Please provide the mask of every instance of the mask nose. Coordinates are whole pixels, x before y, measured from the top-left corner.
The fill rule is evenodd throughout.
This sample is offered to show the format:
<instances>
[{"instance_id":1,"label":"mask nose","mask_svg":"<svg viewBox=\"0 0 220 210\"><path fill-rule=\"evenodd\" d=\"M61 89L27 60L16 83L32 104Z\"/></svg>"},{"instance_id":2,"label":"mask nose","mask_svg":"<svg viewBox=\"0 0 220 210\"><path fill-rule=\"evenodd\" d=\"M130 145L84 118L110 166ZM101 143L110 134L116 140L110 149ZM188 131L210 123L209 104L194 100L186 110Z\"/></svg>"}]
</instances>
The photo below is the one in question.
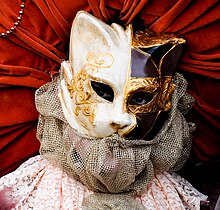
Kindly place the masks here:
<instances>
[{"instance_id":1,"label":"mask nose","mask_svg":"<svg viewBox=\"0 0 220 210\"><path fill-rule=\"evenodd\" d=\"M127 113L123 113L123 114L115 116L114 117L112 120L111 125L115 130L127 130L131 127L133 127L134 121L134 120L131 115L130 115Z\"/></svg>"}]
</instances>

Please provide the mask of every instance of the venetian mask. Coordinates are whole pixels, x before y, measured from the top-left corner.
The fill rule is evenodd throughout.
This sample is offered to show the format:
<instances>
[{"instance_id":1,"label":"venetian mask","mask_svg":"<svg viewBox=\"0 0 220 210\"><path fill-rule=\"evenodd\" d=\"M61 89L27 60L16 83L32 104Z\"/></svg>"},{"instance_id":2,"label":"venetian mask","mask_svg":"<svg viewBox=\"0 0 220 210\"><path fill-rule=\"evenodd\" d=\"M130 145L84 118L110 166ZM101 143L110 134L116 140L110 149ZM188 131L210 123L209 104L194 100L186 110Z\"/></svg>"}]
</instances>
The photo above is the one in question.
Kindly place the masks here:
<instances>
[{"instance_id":1,"label":"venetian mask","mask_svg":"<svg viewBox=\"0 0 220 210\"><path fill-rule=\"evenodd\" d=\"M175 87L172 80L177 65L182 51L184 41L183 39L165 35L156 35L147 31L133 31L131 25L125 29L115 23L108 25L100 20L85 12L79 12L76 17L73 23L70 39L70 51L69 60L62 63L62 70L63 78L60 84L59 98L66 119L72 128L85 135L98 138L105 137L117 133L122 137L128 139L142 139L150 141L151 139L150 135L159 120L160 115L164 112L168 112L172 105L170 101L171 95Z\"/></svg>"}]
</instances>

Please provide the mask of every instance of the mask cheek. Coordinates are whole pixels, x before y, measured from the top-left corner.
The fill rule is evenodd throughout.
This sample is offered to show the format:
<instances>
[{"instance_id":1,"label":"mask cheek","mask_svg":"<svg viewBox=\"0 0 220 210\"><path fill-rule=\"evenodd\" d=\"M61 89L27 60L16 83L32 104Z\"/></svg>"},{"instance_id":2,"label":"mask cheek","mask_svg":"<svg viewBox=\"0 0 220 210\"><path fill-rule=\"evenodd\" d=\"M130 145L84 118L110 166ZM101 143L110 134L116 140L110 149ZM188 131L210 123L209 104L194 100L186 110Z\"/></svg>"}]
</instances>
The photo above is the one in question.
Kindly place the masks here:
<instances>
[{"instance_id":1,"label":"mask cheek","mask_svg":"<svg viewBox=\"0 0 220 210\"><path fill-rule=\"evenodd\" d=\"M114 133L115 133L115 129L111 126L111 117L114 113L113 104L111 103L105 102L107 103L97 103L95 109L94 116L94 120L93 125L90 131L91 136L100 138L103 137L108 136Z\"/></svg>"},{"instance_id":2,"label":"mask cheek","mask_svg":"<svg viewBox=\"0 0 220 210\"><path fill-rule=\"evenodd\" d=\"M87 105L89 106L77 106L75 110L76 121L77 125L78 123L79 131L84 131L83 133L87 134L85 135L90 135L91 131L92 132L94 117L94 107Z\"/></svg>"}]
</instances>

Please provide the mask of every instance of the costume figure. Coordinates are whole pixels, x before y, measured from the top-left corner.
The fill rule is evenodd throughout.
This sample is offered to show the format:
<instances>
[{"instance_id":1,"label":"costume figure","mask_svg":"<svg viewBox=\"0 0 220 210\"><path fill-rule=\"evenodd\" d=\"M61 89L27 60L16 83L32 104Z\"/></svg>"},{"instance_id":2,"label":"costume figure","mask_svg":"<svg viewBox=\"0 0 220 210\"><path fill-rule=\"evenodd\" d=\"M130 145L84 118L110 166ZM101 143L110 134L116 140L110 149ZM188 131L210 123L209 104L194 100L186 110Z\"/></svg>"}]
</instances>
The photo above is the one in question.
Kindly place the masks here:
<instances>
[{"instance_id":1,"label":"costume figure","mask_svg":"<svg viewBox=\"0 0 220 210\"><path fill-rule=\"evenodd\" d=\"M124 29L117 24L108 25L100 20L85 12L79 12L74 20L71 35L69 60L62 63L60 77L40 88L36 93L36 104L40 115L37 136L41 143L40 155L30 159L13 172L1 178L0 183L1 202L4 209L132 209L200 209L200 201L206 200L206 197L197 191L186 181L171 171L180 169L188 157L191 145L191 134L194 125L186 122L183 115L190 109L193 103L193 98L185 92L187 83L180 74L174 74L185 40L171 35L156 35L148 31L133 31L131 25Z\"/></svg>"}]
</instances>

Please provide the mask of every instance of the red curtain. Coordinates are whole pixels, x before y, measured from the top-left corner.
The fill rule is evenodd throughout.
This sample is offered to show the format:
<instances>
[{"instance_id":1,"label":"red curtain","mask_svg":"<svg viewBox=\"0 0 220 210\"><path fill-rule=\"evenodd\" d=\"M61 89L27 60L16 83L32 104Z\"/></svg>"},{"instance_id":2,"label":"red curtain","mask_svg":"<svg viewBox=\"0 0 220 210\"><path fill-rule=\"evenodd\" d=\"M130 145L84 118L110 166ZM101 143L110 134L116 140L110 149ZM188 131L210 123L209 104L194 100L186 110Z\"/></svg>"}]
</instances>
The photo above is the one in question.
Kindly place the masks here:
<instances>
[{"instance_id":1,"label":"red curtain","mask_svg":"<svg viewBox=\"0 0 220 210\"><path fill-rule=\"evenodd\" d=\"M218 0L117 0L82 0L78 1L68 0L26 0L24 13L20 25L14 33L5 38L0 37L0 161L0 176L12 170L25 160L38 152L39 144L35 136L38 115L34 103L34 90L52 79L51 76L57 74L59 70L60 63L65 57L68 50L68 46L71 24L77 11L84 10L91 13L109 23L115 21L127 24L137 17L143 20L144 25L155 32L175 33L184 37L187 41L186 48L178 70L183 73L189 82L188 91L196 98L196 104L188 117L197 124L197 130L194 135L192 155L199 161L219 161L220 153L220 105L219 98L220 87L219 83L220 75L220 65L219 61L220 55L220 5ZM0 33L12 27L17 18L21 0L1 0L0 15Z\"/></svg>"}]
</instances>

